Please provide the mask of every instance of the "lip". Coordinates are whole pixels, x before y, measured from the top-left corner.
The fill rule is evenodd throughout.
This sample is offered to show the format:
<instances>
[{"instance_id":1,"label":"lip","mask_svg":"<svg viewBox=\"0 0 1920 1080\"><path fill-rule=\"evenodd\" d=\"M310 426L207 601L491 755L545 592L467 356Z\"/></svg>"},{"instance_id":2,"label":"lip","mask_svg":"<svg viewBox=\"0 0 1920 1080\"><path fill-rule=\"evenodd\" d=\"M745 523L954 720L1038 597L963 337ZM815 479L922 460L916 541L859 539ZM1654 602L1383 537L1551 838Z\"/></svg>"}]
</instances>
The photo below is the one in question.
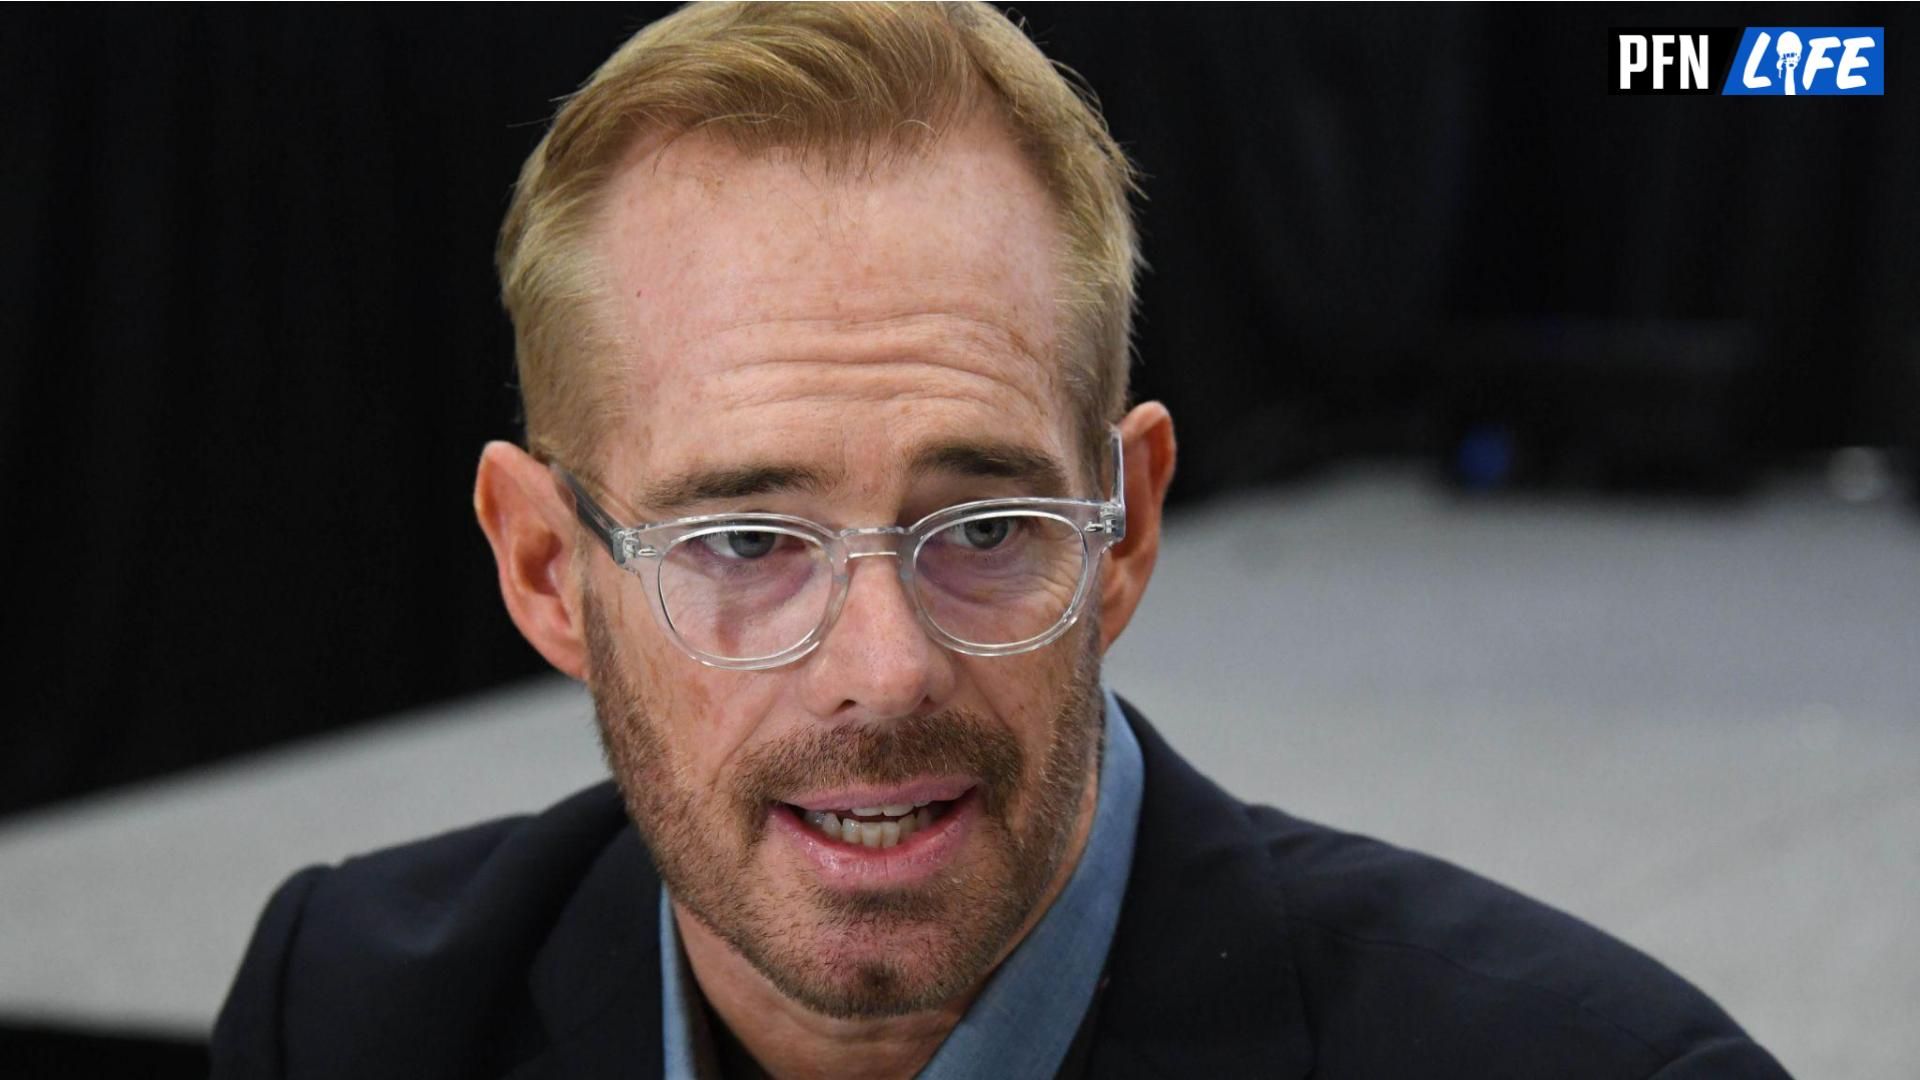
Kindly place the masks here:
<instances>
[{"instance_id":1,"label":"lip","mask_svg":"<svg viewBox=\"0 0 1920 1080\"><path fill-rule=\"evenodd\" d=\"M808 793L782 801L806 811L839 811L854 808L957 800L978 784L975 780L963 777L943 777L919 780L896 786L839 789Z\"/></svg>"},{"instance_id":2,"label":"lip","mask_svg":"<svg viewBox=\"0 0 1920 1080\"><path fill-rule=\"evenodd\" d=\"M793 847L813 867L824 886L837 891L906 887L929 881L955 860L982 813L977 789L969 787L960 792L947 812L930 826L919 830L892 848L878 849L831 839L805 823L790 805L776 804L770 812L774 833Z\"/></svg>"}]
</instances>

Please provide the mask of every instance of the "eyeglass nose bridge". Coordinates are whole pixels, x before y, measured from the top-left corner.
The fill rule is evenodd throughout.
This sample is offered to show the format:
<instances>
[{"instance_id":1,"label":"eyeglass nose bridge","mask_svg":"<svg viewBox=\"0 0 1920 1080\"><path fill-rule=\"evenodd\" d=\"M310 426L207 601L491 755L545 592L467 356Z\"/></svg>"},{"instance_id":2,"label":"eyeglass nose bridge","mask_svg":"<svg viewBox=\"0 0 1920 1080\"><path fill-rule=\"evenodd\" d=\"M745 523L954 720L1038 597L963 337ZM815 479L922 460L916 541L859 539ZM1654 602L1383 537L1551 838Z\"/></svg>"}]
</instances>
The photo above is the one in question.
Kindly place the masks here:
<instances>
[{"instance_id":1,"label":"eyeglass nose bridge","mask_svg":"<svg viewBox=\"0 0 1920 1080\"><path fill-rule=\"evenodd\" d=\"M849 562L855 559L878 556L887 556L903 558L902 545L911 538L911 530L902 526L876 526L842 530L837 535Z\"/></svg>"},{"instance_id":2,"label":"eyeglass nose bridge","mask_svg":"<svg viewBox=\"0 0 1920 1080\"><path fill-rule=\"evenodd\" d=\"M856 559L878 556L890 556L897 560L897 575L901 584L908 592L915 617L936 641L944 636L931 622L927 613L916 600L911 599L911 553L901 550L914 539L911 529L901 526L875 526L845 529L833 534L842 555L835 570L835 585L829 605L805 650L810 652L821 643L837 624L851 581L852 566Z\"/></svg>"}]
</instances>

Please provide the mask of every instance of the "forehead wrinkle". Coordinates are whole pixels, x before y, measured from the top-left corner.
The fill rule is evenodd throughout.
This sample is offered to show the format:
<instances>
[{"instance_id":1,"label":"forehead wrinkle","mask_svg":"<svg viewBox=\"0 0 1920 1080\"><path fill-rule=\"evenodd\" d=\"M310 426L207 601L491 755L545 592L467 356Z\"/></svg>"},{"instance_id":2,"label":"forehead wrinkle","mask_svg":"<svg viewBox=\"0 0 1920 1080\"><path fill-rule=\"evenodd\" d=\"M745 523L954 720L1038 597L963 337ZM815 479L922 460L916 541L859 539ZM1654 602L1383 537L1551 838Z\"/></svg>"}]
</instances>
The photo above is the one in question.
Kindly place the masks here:
<instances>
[{"instance_id":1,"label":"forehead wrinkle","mask_svg":"<svg viewBox=\"0 0 1920 1080\"><path fill-rule=\"evenodd\" d=\"M823 338L848 337L856 340L842 346L844 358L859 361L863 348L874 359L885 359L887 352L902 343L925 342L957 351L977 351L989 355L1013 354L1038 363L1053 355L1051 323L1038 328L1049 341L1033 341L1007 318L1007 303L990 296L966 296L962 290L947 288L928 298L928 303L894 304L899 310L851 312L860 301L829 289L829 295L793 305L806 310L829 309L830 315L790 315L760 312L723 320L709 331L710 337L746 337L791 334ZM882 338L870 344L859 340L866 337ZM899 335L898 342L886 335Z\"/></svg>"},{"instance_id":2,"label":"forehead wrinkle","mask_svg":"<svg viewBox=\"0 0 1920 1080\"><path fill-rule=\"evenodd\" d=\"M977 406L993 414L1009 417L1007 424L1029 423L1028 413L1043 416L1046 410L1023 394L1009 395L1004 383L982 376L954 380L951 366L927 361L901 360L888 365L887 369L849 372L843 362L828 360L772 360L795 373L785 386L753 386L726 394L735 410L798 405L815 405L835 408L853 404L902 406L917 403L957 402Z\"/></svg>"},{"instance_id":3,"label":"forehead wrinkle","mask_svg":"<svg viewBox=\"0 0 1920 1080\"><path fill-rule=\"evenodd\" d=\"M866 401L955 395L1003 411L1013 396L1043 414L1064 404L1060 364L1015 331L985 319L918 313L865 319L818 318L755 322L733 328L726 367L699 380L731 398L729 383L743 375L753 384L752 373L777 370L790 373L738 396L738 405L844 396ZM1037 375L1037 385L1027 382L1021 374ZM850 328L852 340L842 335Z\"/></svg>"}]
</instances>

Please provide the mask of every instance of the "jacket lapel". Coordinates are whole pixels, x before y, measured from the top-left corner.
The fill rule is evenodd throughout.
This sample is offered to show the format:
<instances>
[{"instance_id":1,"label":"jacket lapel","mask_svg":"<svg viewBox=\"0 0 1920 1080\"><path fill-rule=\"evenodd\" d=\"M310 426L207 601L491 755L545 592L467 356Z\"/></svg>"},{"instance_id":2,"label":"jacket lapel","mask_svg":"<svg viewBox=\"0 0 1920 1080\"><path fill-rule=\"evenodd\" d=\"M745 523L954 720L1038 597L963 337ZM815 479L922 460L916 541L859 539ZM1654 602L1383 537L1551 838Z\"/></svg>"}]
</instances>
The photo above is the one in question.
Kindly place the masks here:
<instances>
[{"instance_id":1,"label":"jacket lapel","mask_svg":"<svg viewBox=\"0 0 1920 1080\"><path fill-rule=\"evenodd\" d=\"M1167 1076L1299 1077L1311 1072L1313 1056L1298 979L1288 943L1284 901L1276 870L1243 805L1197 772L1169 748L1135 709L1123 702L1123 711L1142 746L1145 786L1128 891L1109 957L1087 1075L1102 1077Z\"/></svg>"},{"instance_id":2,"label":"jacket lapel","mask_svg":"<svg viewBox=\"0 0 1920 1080\"><path fill-rule=\"evenodd\" d=\"M533 966L529 981L534 1006L552 1041L546 1051L508 1074L515 1080L565 1076L659 1078L663 1071L659 937L659 878L635 829L629 825L618 834L583 882Z\"/></svg>"}]
</instances>

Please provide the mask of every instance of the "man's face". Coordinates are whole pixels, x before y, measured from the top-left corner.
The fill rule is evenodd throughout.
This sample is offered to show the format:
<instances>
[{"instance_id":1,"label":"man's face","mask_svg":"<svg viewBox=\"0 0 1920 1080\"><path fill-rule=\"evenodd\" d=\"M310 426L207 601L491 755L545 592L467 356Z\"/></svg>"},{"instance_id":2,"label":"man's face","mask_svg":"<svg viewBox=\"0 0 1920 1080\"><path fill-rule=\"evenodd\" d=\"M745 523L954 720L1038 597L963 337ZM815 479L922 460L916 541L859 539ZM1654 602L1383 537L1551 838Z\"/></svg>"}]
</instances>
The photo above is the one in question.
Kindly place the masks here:
<instances>
[{"instance_id":1,"label":"man's face","mask_svg":"<svg viewBox=\"0 0 1920 1080\"><path fill-rule=\"evenodd\" d=\"M1009 139L984 121L954 132L928 156L906 157L867 176L836 177L794 158L750 158L696 135L635 159L613 183L600 252L609 266L621 418L594 468L605 488L646 520L746 510L803 515L835 528L907 523L955 502L1004 496L1105 496L977 464L1040 455L1070 487L1082 474L1057 360L1057 231L1046 194ZM1024 655L984 658L947 652L921 630L892 558L855 559L846 601L829 636L801 662L759 673L708 669L687 656L656 623L643 586L598 556L588 562L585 601L592 687L610 762L675 899L789 997L830 1016L894 1015L947 1003L975 987L1059 880L1087 825L1099 725L1097 613L1055 643ZM920 803L897 846L874 847L825 834L820 814ZM728 495L670 500L662 493L728 489ZM928 455L955 446L986 453Z\"/></svg>"}]
</instances>

